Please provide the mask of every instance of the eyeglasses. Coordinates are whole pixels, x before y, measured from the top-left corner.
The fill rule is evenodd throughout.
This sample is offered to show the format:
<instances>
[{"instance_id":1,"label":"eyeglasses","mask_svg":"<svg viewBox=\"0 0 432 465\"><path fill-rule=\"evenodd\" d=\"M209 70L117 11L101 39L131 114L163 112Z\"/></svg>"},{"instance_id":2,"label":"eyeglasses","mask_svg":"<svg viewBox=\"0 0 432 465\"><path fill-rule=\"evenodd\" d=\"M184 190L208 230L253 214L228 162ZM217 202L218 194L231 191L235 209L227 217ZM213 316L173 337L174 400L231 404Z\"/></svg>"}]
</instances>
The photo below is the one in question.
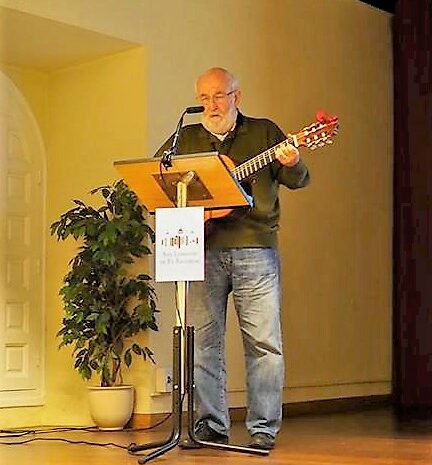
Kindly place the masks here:
<instances>
[{"instance_id":1,"label":"eyeglasses","mask_svg":"<svg viewBox=\"0 0 432 465\"><path fill-rule=\"evenodd\" d=\"M236 92L238 90L236 89L226 93L220 92L219 92L212 96L206 95L202 95L198 96L198 101L205 106L213 102L217 104L223 103L227 101L229 96Z\"/></svg>"}]
</instances>

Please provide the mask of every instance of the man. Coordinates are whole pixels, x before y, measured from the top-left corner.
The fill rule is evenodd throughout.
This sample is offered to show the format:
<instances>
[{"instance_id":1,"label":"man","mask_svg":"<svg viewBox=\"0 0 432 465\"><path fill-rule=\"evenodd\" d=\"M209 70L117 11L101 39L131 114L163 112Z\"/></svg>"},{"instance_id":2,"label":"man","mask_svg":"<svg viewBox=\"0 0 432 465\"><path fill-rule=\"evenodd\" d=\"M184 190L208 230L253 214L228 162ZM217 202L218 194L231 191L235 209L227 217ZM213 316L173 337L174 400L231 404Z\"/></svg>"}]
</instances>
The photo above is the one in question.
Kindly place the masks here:
<instances>
[{"instance_id":1,"label":"man","mask_svg":"<svg viewBox=\"0 0 432 465\"><path fill-rule=\"evenodd\" d=\"M282 415L282 393L284 381L284 365L280 319L280 287L277 236L279 213L278 188L280 183L292 189L304 187L309 183L308 170L300 159L298 150L288 143L276 152L277 159L256 173L245 187L255 201L251 209L237 209L234 214L224 218L211 220L212 224L206 239L205 283L192 282L189 295L189 316L196 329L195 344L195 374L197 401L196 435L201 440L220 443L228 443L230 421L226 397L225 340L227 297L232 293L242 336L246 362L248 402L246 426L251 436L250 447L269 450L274 447L276 436L280 428ZM241 95L239 85L235 77L225 69L213 67L200 76L196 83L197 99L204 107L201 124L186 126L180 136L178 154L216 151L230 156L235 163L240 163L287 139L282 131L270 120L245 117L238 110ZM159 150L156 156L160 156L171 145L172 137ZM199 445L189 439L183 442L183 447L195 447Z\"/></svg>"}]
</instances>

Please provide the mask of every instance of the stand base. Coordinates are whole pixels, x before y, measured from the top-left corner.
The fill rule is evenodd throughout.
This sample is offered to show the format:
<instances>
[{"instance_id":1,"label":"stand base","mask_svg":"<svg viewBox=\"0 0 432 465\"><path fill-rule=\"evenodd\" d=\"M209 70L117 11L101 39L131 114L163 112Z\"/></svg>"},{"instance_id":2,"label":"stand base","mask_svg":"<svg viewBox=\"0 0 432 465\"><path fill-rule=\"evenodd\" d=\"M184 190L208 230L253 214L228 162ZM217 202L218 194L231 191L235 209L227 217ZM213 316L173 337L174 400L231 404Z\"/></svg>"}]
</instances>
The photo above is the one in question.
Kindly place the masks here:
<instances>
[{"instance_id":1,"label":"stand base","mask_svg":"<svg viewBox=\"0 0 432 465\"><path fill-rule=\"evenodd\" d=\"M182 399L181 366L182 344L182 326L176 326L173 330L173 386L172 397L173 427L170 435L166 440L150 443L138 445L134 443L130 444L128 448L129 453L134 454L140 451L152 449L157 449L147 455L143 456L138 459L138 464L144 464L164 454L179 445L182 427ZM202 441L195 436L194 399L194 328L191 326L186 326L186 360L185 364L186 382L186 392L188 396L188 433L190 440L202 447L265 456L269 454L269 450L256 449L251 447L228 444L224 444Z\"/></svg>"}]
</instances>

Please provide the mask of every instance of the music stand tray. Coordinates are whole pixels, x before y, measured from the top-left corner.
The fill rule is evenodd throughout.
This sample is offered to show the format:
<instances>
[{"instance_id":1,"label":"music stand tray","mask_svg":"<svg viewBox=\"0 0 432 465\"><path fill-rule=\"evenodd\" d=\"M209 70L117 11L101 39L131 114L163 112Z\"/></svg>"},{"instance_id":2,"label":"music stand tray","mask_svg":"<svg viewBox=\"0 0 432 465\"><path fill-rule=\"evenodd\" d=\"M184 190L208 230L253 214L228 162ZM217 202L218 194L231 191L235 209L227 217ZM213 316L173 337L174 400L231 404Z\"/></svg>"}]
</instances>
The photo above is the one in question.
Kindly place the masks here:
<instances>
[{"instance_id":1,"label":"music stand tray","mask_svg":"<svg viewBox=\"0 0 432 465\"><path fill-rule=\"evenodd\" d=\"M247 195L242 187L234 177L217 152L207 152L201 153L173 156L171 168L167 169L162 166L159 158L144 158L115 161L114 165L130 188L134 191L150 213L154 213L156 208L172 207L176 206L176 194L177 184L185 174L191 171L195 173L194 179L188 186L188 206L202 206L205 210L222 209L228 209L240 206L252 206L251 198Z\"/></svg>"}]
</instances>

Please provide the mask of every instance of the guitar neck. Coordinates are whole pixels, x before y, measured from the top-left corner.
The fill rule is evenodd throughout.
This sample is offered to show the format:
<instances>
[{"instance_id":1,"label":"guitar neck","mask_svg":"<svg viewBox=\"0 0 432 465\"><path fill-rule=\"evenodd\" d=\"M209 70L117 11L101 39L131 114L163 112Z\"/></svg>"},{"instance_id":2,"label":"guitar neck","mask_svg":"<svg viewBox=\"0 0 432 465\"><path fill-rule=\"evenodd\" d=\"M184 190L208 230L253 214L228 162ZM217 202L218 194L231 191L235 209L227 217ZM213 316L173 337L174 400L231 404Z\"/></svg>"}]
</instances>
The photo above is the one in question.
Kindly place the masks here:
<instances>
[{"instance_id":1,"label":"guitar neck","mask_svg":"<svg viewBox=\"0 0 432 465\"><path fill-rule=\"evenodd\" d=\"M276 159L276 150L285 146L288 144L291 144L297 147L297 142L294 136L289 135L287 139L254 157L242 163L234 168L232 171L232 173L237 181L242 181L265 167Z\"/></svg>"},{"instance_id":2,"label":"guitar neck","mask_svg":"<svg viewBox=\"0 0 432 465\"><path fill-rule=\"evenodd\" d=\"M324 112L317 112L317 121L308 126L304 127L301 131L293 135L289 135L285 140L256 156L246 161L235 167L232 171L233 176L239 181L244 180L265 167L276 159L276 149L286 147L289 143L297 148L301 146L308 147L311 151L319 147L332 143L332 136L337 133L339 126L338 118L334 116L331 117Z\"/></svg>"}]
</instances>

